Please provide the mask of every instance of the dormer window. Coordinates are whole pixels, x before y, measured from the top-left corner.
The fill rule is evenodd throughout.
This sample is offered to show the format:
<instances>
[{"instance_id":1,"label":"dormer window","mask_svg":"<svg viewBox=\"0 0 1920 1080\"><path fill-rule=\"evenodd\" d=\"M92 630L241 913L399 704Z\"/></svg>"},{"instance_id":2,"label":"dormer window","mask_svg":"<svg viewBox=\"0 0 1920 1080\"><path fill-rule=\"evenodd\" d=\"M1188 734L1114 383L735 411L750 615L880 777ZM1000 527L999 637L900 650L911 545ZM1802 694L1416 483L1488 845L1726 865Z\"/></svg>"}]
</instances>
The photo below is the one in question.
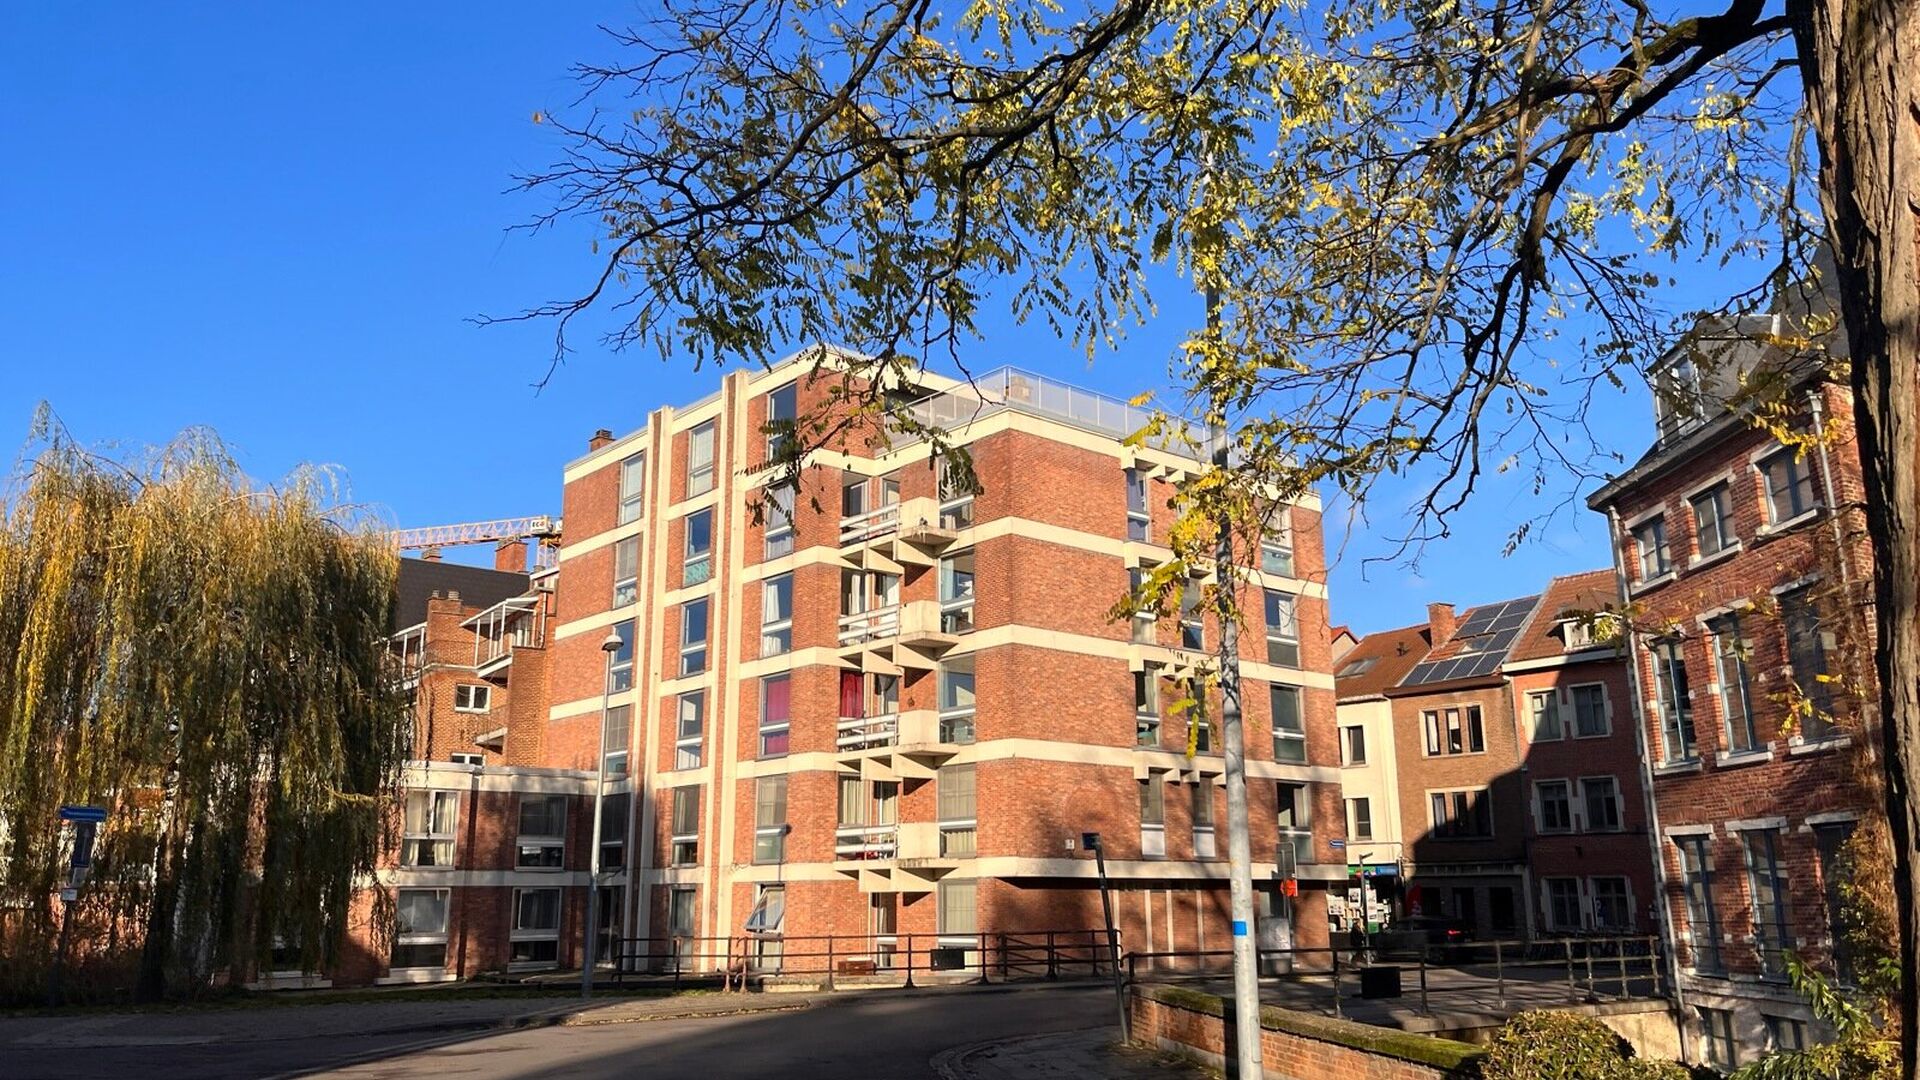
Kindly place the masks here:
<instances>
[{"instance_id":1,"label":"dormer window","mask_svg":"<svg viewBox=\"0 0 1920 1080\"><path fill-rule=\"evenodd\" d=\"M1662 441L1676 437L1702 422L1702 393L1699 370L1691 358L1682 358L1656 372L1653 381L1653 393L1657 430Z\"/></svg>"},{"instance_id":2,"label":"dormer window","mask_svg":"<svg viewBox=\"0 0 1920 1080\"><path fill-rule=\"evenodd\" d=\"M1567 652L1575 652L1594 647L1596 643L1593 625L1588 621L1577 618L1570 618L1559 621L1558 631Z\"/></svg>"}]
</instances>

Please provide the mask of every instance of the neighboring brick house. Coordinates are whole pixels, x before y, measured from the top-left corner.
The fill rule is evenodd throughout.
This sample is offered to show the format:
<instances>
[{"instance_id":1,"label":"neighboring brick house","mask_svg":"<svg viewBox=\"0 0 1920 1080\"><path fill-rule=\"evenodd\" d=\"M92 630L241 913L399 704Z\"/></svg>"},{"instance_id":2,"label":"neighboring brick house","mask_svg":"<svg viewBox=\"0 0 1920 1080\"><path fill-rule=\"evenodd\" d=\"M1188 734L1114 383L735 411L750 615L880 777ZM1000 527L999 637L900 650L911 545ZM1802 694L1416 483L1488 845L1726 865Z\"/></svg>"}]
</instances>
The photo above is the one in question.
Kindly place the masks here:
<instances>
[{"instance_id":1,"label":"neighboring brick house","mask_svg":"<svg viewBox=\"0 0 1920 1080\"><path fill-rule=\"evenodd\" d=\"M1659 929L1641 751L1628 668L1623 651L1596 631L1593 614L1611 606L1618 590L1612 570L1600 570L1552 579L1501 668L1511 690L1521 746L1519 768L1528 804L1527 860L1532 876L1532 924L1539 936L1654 934Z\"/></svg>"},{"instance_id":2,"label":"neighboring brick house","mask_svg":"<svg viewBox=\"0 0 1920 1080\"><path fill-rule=\"evenodd\" d=\"M1141 951L1228 946L1222 757L1209 729L1190 758L1174 680L1196 669L1219 639L1211 616L1109 620L1133 573L1165 559L1173 485L1205 467L1191 457L1123 441L1143 417L1120 402L1010 369L964 383L929 375L901 405L969 449L982 492L972 497L943 484L928 442L858 433L809 459L796 494L768 486L766 422L819 406L841 379L795 359L761 372L727 374L715 395L682 409L660 408L632 435L595 437L587 455L567 465L546 754L552 765L590 768L604 712L619 732L639 790L633 894L621 915L625 933L709 966L719 940L759 933L762 966L778 963L774 941L835 933L842 953L886 964L911 935L961 948L982 933L1100 926L1093 860L1078 844L1083 832L1102 834L1126 948ZM1255 869L1265 941L1325 945L1328 895L1346 876L1333 842L1342 836L1319 506L1311 497L1287 508L1240 598L1254 621L1242 647ZM1282 873L1299 882L1296 898L1277 887Z\"/></svg>"},{"instance_id":3,"label":"neighboring brick house","mask_svg":"<svg viewBox=\"0 0 1920 1080\"><path fill-rule=\"evenodd\" d=\"M1385 693L1426 657L1431 644L1425 624L1370 634L1353 640L1340 654L1336 674L1338 744L1346 815L1348 886L1339 921L1343 929L1359 918L1363 876L1370 932L1379 930L1402 905L1401 879L1405 850L1393 708ZM1337 649L1342 640L1341 628L1334 634Z\"/></svg>"},{"instance_id":4,"label":"neighboring brick house","mask_svg":"<svg viewBox=\"0 0 1920 1080\"><path fill-rule=\"evenodd\" d=\"M1826 964L1835 952L1840 847L1872 803L1854 781L1869 743L1846 675L1871 656L1870 566L1859 510L1864 496L1850 427L1850 393L1800 358L1782 358L1741 342L1708 370L1695 349L1677 350L1655 376L1658 439L1640 460L1589 498L1590 507L1608 513L1625 604L1635 629L1630 642L1661 853L1659 868L1684 997L1695 1026L1694 1057L1723 1067L1750 1060L1763 1049L1808 1039L1812 1014L1785 981L1785 953ZM1738 407L1739 386L1764 384L1770 375L1784 376L1792 429L1837 431L1831 443L1802 450L1782 446ZM1746 329L1762 334L1779 328L1764 323Z\"/></svg>"}]
</instances>

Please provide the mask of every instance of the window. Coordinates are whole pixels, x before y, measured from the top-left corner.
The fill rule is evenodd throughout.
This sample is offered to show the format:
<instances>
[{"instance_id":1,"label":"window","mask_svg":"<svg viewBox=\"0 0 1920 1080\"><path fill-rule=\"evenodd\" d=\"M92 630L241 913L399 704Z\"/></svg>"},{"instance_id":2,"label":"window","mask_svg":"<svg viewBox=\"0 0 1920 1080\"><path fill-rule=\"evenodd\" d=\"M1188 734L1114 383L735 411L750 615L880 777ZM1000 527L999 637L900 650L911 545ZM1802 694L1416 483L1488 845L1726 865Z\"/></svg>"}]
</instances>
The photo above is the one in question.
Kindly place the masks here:
<instances>
[{"instance_id":1,"label":"window","mask_svg":"<svg viewBox=\"0 0 1920 1080\"><path fill-rule=\"evenodd\" d=\"M1564 735L1559 712L1557 690L1528 693L1528 707L1532 727L1531 741L1536 742L1559 740Z\"/></svg>"},{"instance_id":2,"label":"window","mask_svg":"<svg viewBox=\"0 0 1920 1080\"><path fill-rule=\"evenodd\" d=\"M1347 725L1342 728L1342 764L1353 766L1365 765L1367 761L1365 729L1363 725Z\"/></svg>"},{"instance_id":3,"label":"window","mask_svg":"<svg viewBox=\"0 0 1920 1080\"><path fill-rule=\"evenodd\" d=\"M791 694L790 676L786 674L764 677L761 681L761 699L759 741L759 758L777 757L787 754L790 748Z\"/></svg>"},{"instance_id":4,"label":"window","mask_svg":"<svg viewBox=\"0 0 1920 1080\"><path fill-rule=\"evenodd\" d=\"M1662 723L1663 763L1691 762L1697 755L1687 671L1681 643L1675 639L1653 643L1652 654L1656 677L1656 688Z\"/></svg>"},{"instance_id":5,"label":"window","mask_svg":"<svg viewBox=\"0 0 1920 1080\"><path fill-rule=\"evenodd\" d=\"M516 865L517 869L561 869L564 865L566 811L565 796L522 794L520 798Z\"/></svg>"},{"instance_id":6,"label":"window","mask_svg":"<svg viewBox=\"0 0 1920 1080\"><path fill-rule=\"evenodd\" d=\"M490 710L490 686L483 684L457 684L455 688L454 703L455 710L459 712L486 713Z\"/></svg>"},{"instance_id":7,"label":"window","mask_svg":"<svg viewBox=\"0 0 1920 1080\"><path fill-rule=\"evenodd\" d=\"M1795 450L1783 449L1759 463L1766 480L1768 509L1770 521L1775 524L1787 522L1813 510L1816 505L1811 471Z\"/></svg>"},{"instance_id":8,"label":"window","mask_svg":"<svg viewBox=\"0 0 1920 1080\"><path fill-rule=\"evenodd\" d=\"M440 968L445 966L449 891L445 889L399 889L396 896L396 918L394 942L389 965L394 969Z\"/></svg>"},{"instance_id":9,"label":"window","mask_svg":"<svg viewBox=\"0 0 1920 1080\"><path fill-rule=\"evenodd\" d=\"M458 793L451 791L408 791L406 797L401 865L411 867L429 867L444 868L453 866L458 809Z\"/></svg>"},{"instance_id":10,"label":"window","mask_svg":"<svg viewBox=\"0 0 1920 1080\"><path fill-rule=\"evenodd\" d=\"M1278 515L1278 519L1262 536L1260 546L1260 566L1264 572L1292 578L1295 570L1292 532L1289 512L1283 508Z\"/></svg>"},{"instance_id":11,"label":"window","mask_svg":"<svg viewBox=\"0 0 1920 1080\"><path fill-rule=\"evenodd\" d=\"M692 937L696 928L695 886L672 886L669 893L668 932L671 937L684 939Z\"/></svg>"},{"instance_id":12,"label":"window","mask_svg":"<svg viewBox=\"0 0 1920 1080\"><path fill-rule=\"evenodd\" d=\"M514 889L514 915L510 938L510 962L514 964L555 964L558 959L558 937L560 910L560 889L556 888Z\"/></svg>"},{"instance_id":13,"label":"window","mask_svg":"<svg viewBox=\"0 0 1920 1080\"><path fill-rule=\"evenodd\" d=\"M778 935L782 927L784 916L784 885L760 885L752 908L743 928L750 933Z\"/></svg>"},{"instance_id":14,"label":"window","mask_svg":"<svg viewBox=\"0 0 1920 1080\"><path fill-rule=\"evenodd\" d=\"M684 520L685 535L682 585L689 586L703 583L711 578L713 561L712 556L713 538L712 527L713 515L711 509L704 509L688 515Z\"/></svg>"},{"instance_id":15,"label":"window","mask_svg":"<svg viewBox=\"0 0 1920 1080\"><path fill-rule=\"evenodd\" d=\"M1604 737L1610 734L1610 723L1608 718L1605 687L1601 684L1589 684L1572 687L1570 692L1573 705L1576 738Z\"/></svg>"},{"instance_id":16,"label":"window","mask_svg":"<svg viewBox=\"0 0 1920 1080\"><path fill-rule=\"evenodd\" d=\"M1160 699L1160 677L1156 668L1148 668L1133 673L1136 723L1136 745L1157 746L1160 740L1161 710Z\"/></svg>"},{"instance_id":17,"label":"window","mask_svg":"<svg viewBox=\"0 0 1920 1080\"><path fill-rule=\"evenodd\" d=\"M1706 624L1711 640L1726 747L1733 752L1754 750L1759 747L1751 708L1750 681L1747 660L1750 650L1742 635L1738 616L1730 613L1711 620Z\"/></svg>"},{"instance_id":18,"label":"window","mask_svg":"<svg viewBox=\"0 0 1920 1080\"><path fill-rule=\"evenodd\" d=\"M601 763L601 769L607 770L607 776L626 776L626 754L634 739L634 707L630 705L608 705L606 714L601 720L607 729L605 733L607 756Z\"/></svg>"},{"instance_id":19,"label":"window","mask_svg":"<svg viewBox=\"0 0 1920 1080\"><path fill-rule=\"evenodd\" d=\"M757 777L756 786L753 862L759 864L783 862L785 855L785 841L788 830L787 810L788 776Z\"/></svg>"},{"instance_id":20,"label":"window","mask_svg":"<svg viewBox=\"0 0 1920 1080\"><path fill-rule=\"evenodd\" d=\"M613 547L614 571L613 606L617 608L631 605L637 601L637 584L640 537L636 535L616 541Z\"/></svg>"},{"instance_id":21,"label":"window","mask_svg":"<svg viewBox=\"0 0 1920 1080\"><path fill-rule=\"evenodd\" d=\"M974 630L975 589L974 574L974 554L970 550L941 560L939 581L941 609L941 632L948 634L964 634Z\"/></svg>"},{"instance_id":22,"label":"window","mask_svg":"<svg viewBox=\"0 0 1920 1080\"><path fill-rule=\"evenodd\" d=\"M1310 792L1305 784L1282 782L1276 784L1276 821L1278 833L1278 846L1277 857L1284 876L1293 876L1293 872L1299 865L1313 862Z\"/></svg>"},{"instance_id":23,"label":"window","mask_svg":"<svg viewBox=\"0 0 1920 1080\"><path fill-rule=\"evenodd\" d=\"M1379 657L1362 657L1348 662L1336 672L1337 677L1343 678L1355 676L1365 673L1377 665Z\"/></svg>"},{"instance_id":24,"label":"window","mask_svg":"<svg viewBox=\"0 0 1920 1080\"><path fill-rule=\"evenodd\" d=\"M1156 643L1155 613L1150 606L1136 609L1131 624L1131 633L1130 640L1136 643L1152 644ZM1139 597L1146 582L1148 573L1147 569L1135 567L1128 570L1129 580L1129 595Z\"/></svg>"},{"instance_id":25,"label":"window","mask_svg":"<svg viewBox=\"0 0 1920 1080\"><path fill-rule=\"evenodd\" d=\"M1575 878L1554 877L1541 879L1546 898L1546 918L1548 931L1579 931L1582 926L1579 880Z\"/></svg>"},{"instance_id":26,"label":"window","mask_svg":"<svg viewBox=\"0 0 1920 1080\"><path fill-rule=\"evenodd\" d=\"M1151 525L1147 481L1144 473L1136 469L1127 469L1125 473L1127 504L1127 536L1129 540L1145 541L1150 539Z\"/></svg>"},{"instance_id":27,"label":"window","mask_svg":"<svg viewBox=\"0 0 1920 1080\"><path fill-rule=\"evenodd\" d=\"M1651 581L1668 573L1672 569L1668 542L1663 517L1657 517L1632 529L1637 555L1641 582Z\"/></svg>"},{"instance_id":28,"label":"window","mask_svg":"<svg viewBox=\"0 0 1920 1080\"><path fill-rule=\"evenodd\" d=\"M1812 600L1810 586L1780 596L1780 611L1786 638L1787 656L1795 684L1811 708L1798 714L1802 737L1808 740L1822 739L1834 734L1831 714L1833 703L1827 663L1825 637L1818 611Z\"/></svg>"},{"instance_id":29,"label":"window","mask_svg":"<svg viewBox=\"0 0 1920 1080\"><path fill-rule=\"evenodd\" d=\"M944 456L940 459L939 471L940 525L942 529L957 530L969 527L973 522L973 493L961 470L952 459Z\"/></svg>"},{"instance_id":30,"label":"window","mask_svg":"<svg viewBox=\"0 0 1920 1080\"><path fill-rule=\"evenodd\" d=\"M1628 878L1612 876L1589 878L1591 896L1593 928L1598 931L1625 934L1633 931L1633 913Z\"/></svg>"},{"instance_id":31,"label":"window","mask_svg":"<svg viewBox=\"0 0 1920 1080\"><path fill-rule=\"evenodd\" d=\"M645 453L638 453L627 458L621 463L619 478L619 501L617 524L625 524L641 517L644 510L645 478Z\"/></svg>"},{"instance_id":32,"label":"window","mask_svg":"<svg viewBox=\"0 0 1920 1080\"><path fill-rule=\"evenodd\" d=\"M1468 789L1429 793L1433 832L1436 837L1450 839L1493 837L1489 792L1485 789Z\"/></svg>"},{"instance_id":33,"label":"window","mask_svg":"<svg viewBox=\"0 0 1920 1080\"><path fill-rule=\"evenodd\" d=\"M1805 1025L1803 1021L1797 1019L1769 1014L1762 1014L1767 1033L1767 1048L1768 1052L1793 1051L1801 1051L1807 1048Z\"/></svg>"},{"instance_id":34,"label":"window","mask_svg":"<svg viewBox=\"0 0 1920 1080\"><path fill-rule=\"evenodd\" d=\"M684 603L681 608L679 674L683 677L698 674L706 670L708 649L709 621L709 602L705 597Z\"/></svg>"},{"instance_id":35,"label":"window","mask_svg":"<svg viewBox=\"0 0 1920 1080\"><path fill-rule=\"evenodd\" d=\"M787 440L791 439L797 418L797 383L790 383L769 393L767 397L766 423L767 435L767 455L769 459L776 457Z\"/></svg>"},{"instance_id":36,"label":"window","mask_svg":"<svg viewBox=\"0 0 1920 1080\"><path fill-rule=\"evenodd\" d=\"M977 932L976 902L977 898L975 881L941 881L937 887L937 934L944 936L956 935L971 936Z\"/></svg>"},{"instance_id":37,"label":"window","mask_svg":"<svg viewBox=\"0 0 1920 1080\"><path fill-rule=\"evenodd\" d=\"M1719 916L1713 897L1714 867L1710 836L1685 836L1674 838L1679 852L1687 903L1688 925L1687 934L1692 966L1697 971L1708 973L1723 973Z\"/></svg>"},{"instance_id":38,"label":"window","mask_svg":"<svg viewBox=\"0 0 1920 1080\"><path fill-rule=\"evenodd\" d=\"M1190 797L1190 821L1192 829L1194 854L1196 858L1217 858L1213 785L1203 780L1189 785Z\"/></svg>"},{"instance_id":39,"label":"window","mask_svg":"<svg viewBox=\"0 0 1920 1080\"><path fill-rule=\"evenodd\" d=\"M971 660L949 662L941 667L939 679L939 738L942 743L969 744L975 742L975 678Z\"/></svg>"},{"instance_id":40,"label":"window","mask_svg":"<svg viewBox=\"0 0 1920 1080\"><path fill-rule=\"evenodd\" d=\"M868 509L868 480L864 477L857 476L843 482L842 511L843 519L857 518L865 515Z\"/></svg>"},{"instance_id":41,"label":"window","mask_svg":"<svg viewBox=\"0 0 1920 1080\"><path fill-rule=\"evenodd\" d=\"M1841 982L1850 984L1854 982L1845 915L1843 887L1848 875L1844 849L1854 832L1855 824L1849 821L1819 823L1813 826L1826 916L1826 926L1835 970Z\"/></svg>"},{"instance_id":42,"label":"window","mask_svg":"<svg viewBox=\"0 0 1920 1080\"><path fill-rule=\"evenodd\" d=\"M1773 830L1756 830L1743 834L1751 898L1754 942L1763 975L1778 978L1785 977L1785 953L1792 943L1788 928L1787 889L1788 879L1779 857L1777 832Z\"/></svg>"},{"instance_id":43,"label":"window","mask_svg":"<svg viewBox=\"0 0 1920 1080\"><path fill-rule=\"evenodd\" d=\"M791 651L793 618L793 580L791 574L782 574L766 580L763 584L762 609L762 629L760 653L763 657L777 656Z\"/></svg>"},{"instance_id":44,"label":"window","mask_svg":"<svg viewBox=\"0 0 1920 1080\"><path fill-rule=\"evenodd\" d=\"M938 771L936 783L940 856L949 858L970 857L977 853L977 778L974 764L942 766Z\"/></svg>"},{"instance_id":45,"label":"window","mask_svg":"<svg viewBox=\"0 0 1920 1080\"><path fill-rule=\"evenodd\" d=\"M1195 650L1205 649L1203 590L1198 583L1188 581L1183 588L1180 611L1180 648Z\"/></svg>"},{"instance_id":46,"label":"window","mask_svg":"<svg viewBox=\"0 0 1920 1080\"><path fill-rule=\"evenodd\" d=\"M686 497L690 498L712 490L715 485L715 423L710 421L693 428L688 437L686 485Z\"/></svg>"},{"instance_id":47,"label":"window","mask_svg":"<svg viewBox=\"0 0 1920 1080\"><path fill-rule=\"evenodd\" d=\"M1703 1028L1703 1047L1708 1065L1723 1071L1734 1069L1737 1062L1731 1011L1703 1006L1695 1006Z\"/></svg>"},{"instance_id":48,"label":"window","mask_svg":"<svg viewBox=\"0 0 1920 1080\"><path fill-rule=\"evenodd\" d=\"M1300 652L1297 616L1297 598L1291 594L1266 589L1264 598L1267 650L1268 663L1291 667L1300 666Z\"/></svg>"},{"instance_id":49,"label":"window","mask_svg":"<svg viewBox=\"0 0 1920 1080\"><path fill-rule=\"evenodd\" d=\"M1541 834L1567 833L1573 830L1569 782L1564 780L1536 781L1535 788L1538 808L1537 827Z\"/></svg>"},{"instance_id":50,"label":"window","mask_svg":"<svg viewBox=\"0 0 1920 1080\"><path fill-rule=\"evenodd\" d=\"M1371 841L1373 837L1370 798L1361 797L1347 800L1347 832L1349 841Z\"/></svg>"},{"instance_id":51,"label":"window","mask_svg":"<svg viewBox=\"0 0 1920 1080\"><path fill-rule=\"evenodd\" d=\"M484 765L484 753L453 752L449 756L449 761L454 764L479 767ZM0 832L0 837L4 837L4 832Z\"/></svg>"},{"instance_id":52,"label":"window","mask_svg":"<svg viewBox=\"0 0 1920 1080\"><path fill-rule=\"evenodd\" d=\"M1657 371L1654 382L1654 400L1657 428L1663 442L1698 424L1703 418L1703 397L1698 369L1691 360L1683 359Z\"/></svg>"},{"instance_id":53,"label":"window","mask_svg":"<svg viewBox=\"0 0 1920 1080\"><path fill-rule=\"evenodd\" d=\"M1595 628L1593 622L1586 618L1562 619L1558 624L1559 633L1563 643L1564 652L1574 652L1594 647L1596 643Z\"/></svg>"},{"instance_id":54,"label":"window","mask_svg":"<svg viewBox=\"0 0 1920 1080\"><path fill-rule=\"evenodd\" d=\"M600 866L602 870L618 870L626 866L625 853L630 814L631 794L625 792L606 796L602 803L600 838Z\"/></svg>"},{"instance_id":55,"label":"window","mask_svg":"<svg viewBox=\"0 0 1920 1080\"><path fill-rule=\"evenodd\" d=\"M1197 704L1184 712L1187 729L1187 743L1192 753L1201 754L1214 752L1214 746L1217 741L1214 720L1207 715L1204 706ZM1203 689L1195 688L1192 683L1187 683L1186 695L1198 702L1204 693Z\"/></svg>"},{"instance_id":56,"label":"window","mask_svg":"<svg viewBox=\"0 0 1920 1080\"><path fill-rule=\"evenodd\" d=\"M1426 755L1431 756L1448 756L1466 753L1480 753L1486 750L1481 706L1471 705L1463 708L1453 707L1422 712L1425 731Z\"/></svg>"},{"instance_id":57,"label":"window","mask_svg":"<svg viewBox=\"0 0 1920 1080\"><path fill-rule=\"evenodd\" d=\"M672 789L671 832L671 865L678 867L695 865L698 861L698 833L700 790L699 786L683 786Z\"/></svg>"},{"instance_id":58,"label":"window","mask_svg":"<svg viewBox=\"0 0 1920 1080\"><path fill-rule=\"evenodd\" d=\"M1697 556L1704 559L1732 546L1738 541L1734 532L1728 485L1723 483L1693 497L1691 503L1694 519Z\"/></svg>"},{"instance_id":59,"label":"window","mask_svg":"<svg viewBox=\"0 0 1920 1080\"><path fill-rule=\"evenodd\" d=\"M1280 762L1303 763L1307 760L1306 741L1301 712L1299 687L1271 683L1270 692L1275 760Z\"/></svg>"},{"instance_id":60,"label":"window","mask_svg":"<svg viewBox=\"0 0 1920 1080\"><path fill-rule=\"evenodd\" d=\"M611 629L620 645L610 654L608 672L608 693L619 693L633 689L635 622L630 619L615 623Z\"/></svg>"},{"instance_id":61,"label":"window","mask_svg":"<svg viewBox=\"0 0 1920 1080\"><path fill-rule=\"evenodd\" d=\"M794 520L795 490L793 486L783 484L766 488L764 492L763 519L765 534L765 559L774 559L791 553L794 549Z\"/></svg>"},{"instance_id":62,"label":"window","mask_svg":"<svg viewBox=\"0 0 1920 1080\"><path fill-rule=\"evenodd\" d=\"M1617 781L1612 777L1589 777L1580 780L1585 817L1584 830L1589 832L1618 831L1621 827L1621 813Z\"/></svg>"},{"instance_id":63,"label":"window","mask_svg":"<svg viewBox=\"0 0 1920 1080\"><path fill-rule=\"evenodd\" d=\"M701 766L703 755L704 719L704 692L692 692L678 697L675 754L675 769L689 769Z\"/></svg>"},{"instance_id":64,"label":"window","mask_svg":"<svg viewBox=\"0 0 1920 1080\"><path fill-rule=\"evenodd\" d=\"M1143 857L1158 858L1165 856L1165 821L1164 784L1155 778L1140 781L1139 790L1141 834L1141 852Z\"/></svg>"}]
</instances>

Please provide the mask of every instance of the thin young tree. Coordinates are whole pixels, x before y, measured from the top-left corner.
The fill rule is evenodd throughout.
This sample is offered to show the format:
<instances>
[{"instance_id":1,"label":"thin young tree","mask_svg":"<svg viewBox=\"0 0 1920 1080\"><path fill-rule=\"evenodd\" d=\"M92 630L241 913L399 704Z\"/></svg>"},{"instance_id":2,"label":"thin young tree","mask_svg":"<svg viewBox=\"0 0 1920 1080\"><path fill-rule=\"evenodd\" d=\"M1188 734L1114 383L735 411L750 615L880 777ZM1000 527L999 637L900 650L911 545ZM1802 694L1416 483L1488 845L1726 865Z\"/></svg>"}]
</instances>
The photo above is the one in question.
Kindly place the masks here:
<instances>
[{"instance_id":1,"label":"thin young tree","mask_svg":"<svg viewBox=\"0 0 1920 1080\"><path fill-rule=\"evenodd\" d=\"M1592 394L1642 372L1697 325L1723 326L1813 279L1816 251L1828 248L1847 348L1876 572L1878 694L1905 971L1915 970L1920 684L1920 502L1915 473L1920 381L1920 16L1911 0L1716 0L1672 10L1633 0L1115 0L1094 4L981 0L951 8L920 0L673 0L650 24L615 34L617 60L583 67L587 94L567 116L540 116L563 134L564 156L524 182L552 199L538 225L581 214L596 223L595 270L580 293L521 314L557 322L557 363L575 318L601 305L615 313L606 340L703 362L764 361L790 343L825 339L862 351L849 383L876 417L929 353L956 355L993 303L1094 353L1197 287L1218 298L1217 320L1199 318L1173 366L1208 422L1235 430L1234 464L1183 498L1191 522L1213 522L1229 503L1329 482L1362 499L1380 474L1413 472L1431 481L1401 540L1437 537L1493 469L1519 469L1546 492L1620 452L1586 424ZM1911 984L1901 999L1905 1071L1913 1076L1919 1018ZM1795 349L1818 350L1828 327L1817 321L1779 331ZM1209 529L1193 527L1191 558L1210 557Z\"/></svg>"},{"instance_id":2,"label":"thin young tree","mask_svg":"<svg viewBox=\"0 0 1920 1080\"><path fill-rule=\"evenodd\" d=\"M0 820L8 824L2 888L30 917L1 943L0 965L21 978L47 970L58 920L82 920L86 952L97 967L137 967L139 996L205 989L219 976L242 982L279 946L311 969L325 962L344 931L356 877L371 873L391 831L391 802L405 754L406 714L386 648L398 559L322 470L302 470L275 487L254 486L212 434L192 430L162 449L129 458L102 457L79 447L42 413L34 451L15 478L0 520L0 703ZM93 876L72 905L53 902L66 880L61 804L107 807Z\"/></svg>"}]
</instances>

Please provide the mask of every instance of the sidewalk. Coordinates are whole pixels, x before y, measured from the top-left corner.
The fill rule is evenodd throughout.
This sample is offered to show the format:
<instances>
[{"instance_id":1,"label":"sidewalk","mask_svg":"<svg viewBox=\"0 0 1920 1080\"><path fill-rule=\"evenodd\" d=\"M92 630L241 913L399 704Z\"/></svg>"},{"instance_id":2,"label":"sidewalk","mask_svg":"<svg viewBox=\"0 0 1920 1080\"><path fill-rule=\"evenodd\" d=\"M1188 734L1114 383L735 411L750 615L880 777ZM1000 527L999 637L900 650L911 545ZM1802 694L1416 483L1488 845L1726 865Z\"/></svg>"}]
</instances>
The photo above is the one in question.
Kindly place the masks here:
<instances>
[{"instance_id":1,"label":"sidewalk","mask_svg":"<svg viewBox=\"0 0 1920 1080\"><path fill-rule=\"evenodd\" d=\"M942 1080L1202 1080L1219 1074L1136 1047L1121 1045L1114 1027L1103 1027L1084 1031L1035 1036L956 1048L935 1056L930 1063Z\"/></svg>"},{"instance_id":2,"label":"sidewalk","mask_svg":"<svg viewBox=\"0 0 1920 1080\"><path fill-rule=\"evenodd\" d=\"M0 1047L67 1048L207 1045L392 1034L607 1024L804 1009L832 996L825 994L735 994L701 993L666 997L624 998L609 996L587 1001L560 995L531 997L295 1004L248 1008L33 1016L0 1018Z\"/></svg>"}]
</instances>

